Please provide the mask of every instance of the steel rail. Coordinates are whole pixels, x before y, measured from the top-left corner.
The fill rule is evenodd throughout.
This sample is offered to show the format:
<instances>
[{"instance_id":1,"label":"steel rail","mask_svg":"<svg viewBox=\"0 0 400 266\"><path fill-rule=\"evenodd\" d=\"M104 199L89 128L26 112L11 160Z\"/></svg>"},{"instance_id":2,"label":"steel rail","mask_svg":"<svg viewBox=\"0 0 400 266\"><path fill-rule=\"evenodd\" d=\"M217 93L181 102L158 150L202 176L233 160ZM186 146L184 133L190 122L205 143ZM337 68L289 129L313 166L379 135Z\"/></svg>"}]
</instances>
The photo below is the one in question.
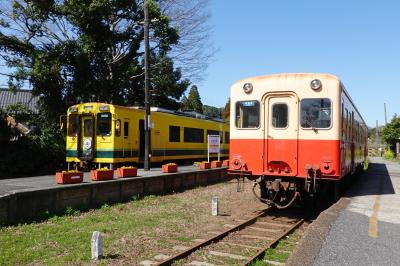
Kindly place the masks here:
<instances>
[{"instance_id":1,"label":"steel rail","mask_svg":"<svg viewBox=\"0 0 400 266\"><path fill-rule=\"evenodd\" d=\"M243 266L247 266L254 262L255 260L260 259L264 256L266 251L270 248L276 245L282 238L286 236L298 227L304 222L304 219L300 219L299 221L295 223L292 227L289 228L284 232L280 235L273 241L266 246L261 249L258 253L245 263L244 262Z\"/></svg>"},{"instance_id":2,"label":"steel rail","mask_svg":"<svg viewBox=\"0 0 400 266\"><path fill-rule=\"evenodd\" d=\"M263 210L257 215L234 227L225 231L218 235L210 238L192 247L162 261L154 265L158 266L162 266L171 265L174 261L188 257L189 255L202 247L206 246L212 243L216 242L225 237L231 233L239 230L255 222L258 218L263 216L267 214L267 211L271 209L272 208L268 208Z\"/></svg>"}]
</instances>

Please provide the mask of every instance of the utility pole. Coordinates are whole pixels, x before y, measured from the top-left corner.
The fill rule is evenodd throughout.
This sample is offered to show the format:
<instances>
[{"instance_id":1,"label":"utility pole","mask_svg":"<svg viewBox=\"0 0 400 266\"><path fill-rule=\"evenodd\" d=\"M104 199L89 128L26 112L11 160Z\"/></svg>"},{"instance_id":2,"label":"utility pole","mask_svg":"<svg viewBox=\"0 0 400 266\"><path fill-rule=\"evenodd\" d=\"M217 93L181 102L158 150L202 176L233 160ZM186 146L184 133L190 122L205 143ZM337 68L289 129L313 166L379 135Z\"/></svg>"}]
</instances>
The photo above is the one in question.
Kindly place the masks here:
<instances>
[{"instance_id":1,"label":"utility pole","mask_svg":"<svg viewBox=\"0 0 400 266\"><path fill-rule=\"evenodd\" d=\"M376 130L375 135L375 142L377 148L378 146L379 133L378 130L378 120L376 120L376 128L375 132Z\"/></svg>"},{"instance_id":2,"label":"utility pole","mask_svg":"<svg viewBox=\"0 0 400 266\"><path fill-rule=\"evenodd\" d=\"M384 103L384 110L385 122L385 126L387 123L387 114L386 107L386 103Z\"/></svg>"},{"instance_id":3,"label":"utility pole","mask_svg":"<svg viewBox=\"0 0 400 266\"><path fill-rule=\"evenodd\" d=\"M149 61L150 60L149 53L149 22L148 5L148 1L146 0L144 2L144 44L145 56L144 60L145 68L145 120L144 124L145 136L145 141L144 164L144 170L150 170L150 103L149 94L150 84Z\"/></svg>"}]
</instances>

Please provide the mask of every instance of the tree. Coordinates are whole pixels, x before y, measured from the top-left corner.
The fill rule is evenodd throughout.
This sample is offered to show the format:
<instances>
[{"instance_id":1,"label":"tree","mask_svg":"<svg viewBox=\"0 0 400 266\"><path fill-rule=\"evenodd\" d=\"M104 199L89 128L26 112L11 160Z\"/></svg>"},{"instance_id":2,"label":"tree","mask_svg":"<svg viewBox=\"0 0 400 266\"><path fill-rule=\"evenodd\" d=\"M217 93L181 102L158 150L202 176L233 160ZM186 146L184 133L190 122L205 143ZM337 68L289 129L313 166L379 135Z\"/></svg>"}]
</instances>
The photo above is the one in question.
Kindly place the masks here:
<instances>
[{"instance_id":1,"label":"tree","mask_svg":"<svg viewBox=\"0 0 400 266\"><path fill-rule=\"evenodd\" d=\"M182 68L183 76L191 80L199 82L205 77L204 73L210 63L213 59L216 50L213 46L210 40L211 28L207 22L210 17L208 10L208 0L160 0L160 6L162 11L169 17L171 25L178 30L178 33L180 37L179 42L172 44L171 57L178 66Z\"/></svg>"},{"instance_id":2,"label":"tree","mask_svg":"<svg viewBox=\"0 0 400 266\"><path fill-rule=\"evenodd\" d=\"M230 118L230 109L231 101L229 96L227 103L226 103L224 108L223 111L222 115L224 120L229 122Z\"/></svg>"},{"instance_id":3,"label":"tree","mask_svg":"<svg viewBox=\"0 0 400 266\"><path fill-rule=\"evenodd\" d=\"M66 107L81 101L99 101L125 105L144 104L143 53L142 49L143 31L143 1L119 0L112 1L104 0L67 0L61 1L13 0L0 3L0 57L11 71L3 74L9 78L9 87L18 88L29 82L35 95L40 95L42 106L51 121L56 121L60 114L65 113ZM149 2L149 12L152 19L151 25L152 95L152 104L175 109L179 106L178 100L189 85L188 80L183 80L180 69L175 68L170 53L173 45L178 43L179 37L177 29L170 26L169 18L161 10L157 2L145 0Z\"/></svg>"},{"instance_id":4,"label":"tree","mask_svg":"<svg viewBox=\"0 0 400 266\"><path fill-rule=\"evenodd\" d=\"M203 114L207 116L212 118L216 118L220 119L222 114L222 108L218 108L213 106L205 105L203 105Z\"/></svg>"},{"instance_id":5,"label":"tree","mask_svg":"<svg viewBox=\"0 0 400 266\"><path fill-rule=\"evenodd\" d=\"M196 85L193 85L190 90L186 101L185 102L184 106L183 104L183 109L192 110L198 113L203 113L203 105Z\"/></svg>"},{"instance_id":6,"label":"tree","mask_svg":"<svg viewBox=\"0 0 400 266\"><path fill-rule=\"evenodd\" d=\"M390 145L391 149L395 151L395 146L397 141L398 143L400 136L400 116L395 115L392 119L390 123L386 124L383 129L381 134L383 141Z\"/></svg>"}]
</instances>

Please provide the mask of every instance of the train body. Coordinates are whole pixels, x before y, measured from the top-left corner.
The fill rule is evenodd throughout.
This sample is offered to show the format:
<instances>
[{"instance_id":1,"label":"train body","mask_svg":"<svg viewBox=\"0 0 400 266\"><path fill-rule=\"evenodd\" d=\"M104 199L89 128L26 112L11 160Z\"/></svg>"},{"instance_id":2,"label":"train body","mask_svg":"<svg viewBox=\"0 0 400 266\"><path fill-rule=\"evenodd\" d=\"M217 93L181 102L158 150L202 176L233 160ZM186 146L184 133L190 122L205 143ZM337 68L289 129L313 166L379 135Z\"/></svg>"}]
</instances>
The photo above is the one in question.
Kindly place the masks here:
<instances>
[{"instance_id":1,"label":"train body","mask_svg":"<svg viewBox=\"0 0 400 266\"><path fill-rule=\"evenodd\" d=\"M338 182L346 175L351 174L362 167L367 155L367 128L364 121L343 85L337 77L327 74L277 74L250 78L238 81L231 87L231 101L230 122L231 126L230 155L230 174L245 176L253 180L257 180L260 187L260 200L279 206L287 205L289 201L301 193L311 195L338 189Z\"/></svg>"},{"instance_id":2,"label":"train body","mask_svg":"<svg viewBox=\"0 0 400 266\"><path fill-rule=\"evenodd\" d=\"M144 110L136 107L127 107L101 103L83 103L72 106L68 109L67 116L66 159L68 166L72 163L78 166L83 164L108 165L112 168L117 164L143 163L144 149ZM221 135L221 156L228 157L229 141L229 126L221 121L196 118L192 115L181 113L159 108L151 108L150 124L151 128L150 137L151 146L150 151L152 162L186 159L198 159L207 158L207 135ZM212 157L218 156L213 153Z\"/></svg>"}]
</instances>

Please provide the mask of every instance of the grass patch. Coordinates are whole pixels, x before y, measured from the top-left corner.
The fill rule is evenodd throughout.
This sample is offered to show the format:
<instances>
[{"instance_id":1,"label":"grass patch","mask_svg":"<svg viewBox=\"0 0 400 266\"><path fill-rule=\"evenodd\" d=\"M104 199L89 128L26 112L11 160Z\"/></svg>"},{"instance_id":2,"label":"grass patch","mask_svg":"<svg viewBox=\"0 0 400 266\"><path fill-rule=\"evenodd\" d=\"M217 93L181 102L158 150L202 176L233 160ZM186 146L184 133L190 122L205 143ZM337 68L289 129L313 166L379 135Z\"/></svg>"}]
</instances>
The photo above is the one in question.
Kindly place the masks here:
<instances>
[{"instance_id":1,"label":"grass patch","mask_svg":"<svg viewBox=\"0 0 400 266\"><path fill-rule=\"evenodd\" d=\"M264 260L258 260L251 265L253 266L258 266L271 265L264 261L265 260L266 260L284 263L286 262L296 246L297 246L297 242L300 240L301 236L300 230L296 230L296 231L290 234L285 238L279 242L275 248L271 249L271 248L267 250L263 259Z\"/></svg>"},{"instance_id":2,"label":"grass patch","mask_svg":"<svg viewBox=\"0 0 400 266\"><path fill-rule=\"evenodd\" d=\"M142 237L148 233L161 231L176 230L178 222L185 222L189 223L191 218L174 210L173 206L179 203L179 199L175 198L163 202L162 197L148 196L140 200L111 206L106 204L99 209L89 211L85 213L68 208L64 216L51 216L47 221L40 223L25 224L0 228L0 265L43 264L80 264L90 262L90 240L93 231L100 231L103 235L105 255L110 257L118 256L119 241L125 236ZM160 241L159 246L168 246L168 241Z\"/></svg>"}]
</instances>

